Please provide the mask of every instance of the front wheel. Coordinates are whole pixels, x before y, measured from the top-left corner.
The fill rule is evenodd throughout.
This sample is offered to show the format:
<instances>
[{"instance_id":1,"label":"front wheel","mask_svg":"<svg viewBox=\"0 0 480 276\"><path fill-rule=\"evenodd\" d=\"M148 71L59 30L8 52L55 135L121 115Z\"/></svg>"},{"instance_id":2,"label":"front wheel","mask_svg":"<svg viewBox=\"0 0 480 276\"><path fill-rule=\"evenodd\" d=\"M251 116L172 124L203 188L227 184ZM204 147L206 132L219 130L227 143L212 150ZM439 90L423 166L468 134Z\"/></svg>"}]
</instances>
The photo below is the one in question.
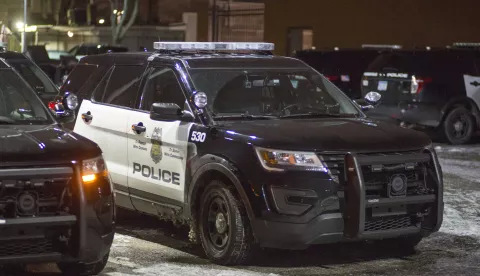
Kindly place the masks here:
<instances>
[{"instance_id":1,"label":"front wheel","mask_svg":"<svg viewBox=\"0 0 480 276\"><path fill-rule=\"evenodd\" d=\"M464 144L469 142L473 136L475 129L475 121L470 112L470 111L463 107L457 107L450 111L446 117L443 123L443 133L448 143L456 145Z\"/></svg>"},{"instance_id":2,"label":"front wheel","mask_svg":"<svg viewBox=\"0 0 480 276\"><path fill-rule=\"evenodd\" d=\"M200 211L198 219L201 243L207 256L215 263L222 265L236 265L245 263L252 256L253 241L253 237L248 218L243 203L234 196L235 190L220 181L212 181L206 188L200 201Z\"/></svg>"},{"instance_id":3,"label":"front wheel","mask_svg":"<svg viewBox=\"0 0 480 276\"><path fill-rule=\"evenodd\" d=\"M108 252L101 260L95 263L90 264L76 263L58 263L57 265L61 272L65 275L80 276L93 275L97 275L101 272L102 272L105 267L107 264L109 256Z\"/></svg>"}]
</instances>

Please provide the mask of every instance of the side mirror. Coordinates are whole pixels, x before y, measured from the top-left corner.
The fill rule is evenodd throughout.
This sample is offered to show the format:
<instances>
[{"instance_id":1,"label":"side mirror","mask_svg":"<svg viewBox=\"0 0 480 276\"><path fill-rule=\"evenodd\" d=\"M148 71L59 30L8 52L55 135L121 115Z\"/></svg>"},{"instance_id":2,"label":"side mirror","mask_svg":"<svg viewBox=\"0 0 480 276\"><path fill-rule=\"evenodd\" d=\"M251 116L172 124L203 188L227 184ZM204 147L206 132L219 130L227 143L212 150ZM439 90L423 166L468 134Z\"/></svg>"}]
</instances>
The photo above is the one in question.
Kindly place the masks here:
<instances>
[{"instance_id":1,"label":"side mirror","mask_svg":"<svg viewBox=\"0 0 480 276\"><path fill-rule=\"evenodd\" d=\"M60 102L51 102L50 101L49 106L50 111L54 114L54 116L57 121L58 122L62 124L73 122L75 118L74 113L73 111L65 109L64 105Z\"/></svg>"},{"instance_id":2,"label":"side mirror","mask_svg":"<svg viewBox=\"0 0 480 276\"><path fill-rule=\"evenodd\" d=\"M150 112L150 117L152 120L163 121L175 121L179 120L185 122L194 122L194 117L192 113L188 111L185 111L178 106L177 104L173 103L153 103Z\"/></svg>"},{"instance_id":3,"label":"side mirror","mask_svg":"<svg viewBox=\"0 0 480 276\"><path fill-rule=\"evenodd\" d=\"M357 99L353 100L356 105L363 111L367 111L374 108L375 107L371 105L366 103L364 99Z\"/></svg>"}]
</instances>

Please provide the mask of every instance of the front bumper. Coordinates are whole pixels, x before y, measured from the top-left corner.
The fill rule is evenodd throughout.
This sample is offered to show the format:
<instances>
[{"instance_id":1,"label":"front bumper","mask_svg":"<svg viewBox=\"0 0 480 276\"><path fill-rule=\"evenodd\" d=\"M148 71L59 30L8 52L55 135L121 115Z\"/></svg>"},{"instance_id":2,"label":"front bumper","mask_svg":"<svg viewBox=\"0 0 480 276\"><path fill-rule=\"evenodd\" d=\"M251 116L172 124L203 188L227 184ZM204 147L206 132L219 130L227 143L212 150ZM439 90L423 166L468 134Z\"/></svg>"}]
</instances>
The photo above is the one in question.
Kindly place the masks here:
<instances>
[{"instance_id":1,"label":"front bumper","mask_svg":"<svg viewBox=\"0 0 480 276\"><path fill-rule=\"evenodd\" d=\"M439 230L443 219L443 186L441 169L434 151L426 150L422 152L383 155L351 154L344 155L343 171L339 170L339 175L344 174L346 179L339 178L339 183L344 181L344 188L336 189L331 185L323 185L330 182L316 183L325 187L324 192L317 192L318 197L315 204L309 208L305 207L304 212L300 215L287 215L285 210L301 213L299 206L308 206L305 204L291 204L292 208L288 209L288 198L294 196L298 197L298 190L293 190L292 195L284 194L270 201L270 211L264 212L263 216L252 221L252 227L258 243L263 247L289 249L304 249L313 244L322 244L346 241L373 240L415 235L427 236ZM399 197L371 197L371 176L364 174L365 169L373 166L384 165L413 164L411 163L426 164L422 169L429 170L425 176L425 185L429 187L429 192L424 194L410 194ZM311 198L311 194L305 192L303 202L307 202L307 196ZM339 204L334 204L336 198ZM279 209L283 214L278 213Z\"/></svg>"},{"instance_id":2,"label":"front bumper","mask_svg":"<svg viewBox=\"0 0 480 276\"><path fill-rule=\"evenodd\" d=\"M388 106L380 105L371 110L366 113L369 118L393 123L397 125L401 124L402 122L411 128L418 129L419 130L430 127L436 128L440 123L442 118L442 114L440 108L434 105L412 102L414 103L402 103L397 106Z\"/></svg>"},{"instance_id":3,"label":"front bumper","mask_svg":"<svg viewBox=\"0 0 480 276\"><path fill-rule=\"evenodd\" d=\"M42 168L27 168L19 170L0 169L0 174L4 183L33 177L37 181L49 182L58 179L63 179L73 195L68 210L60 211L57 214L6 218L0 219L0 264L9 263L60 262L94 263L100 261L108 253L113 242L115 227L115 203L110 181L108 177L89 184L89 186L83 185L79 164ZM15 174L10 173L15 170Z\"/></svg>"}]
</instances>

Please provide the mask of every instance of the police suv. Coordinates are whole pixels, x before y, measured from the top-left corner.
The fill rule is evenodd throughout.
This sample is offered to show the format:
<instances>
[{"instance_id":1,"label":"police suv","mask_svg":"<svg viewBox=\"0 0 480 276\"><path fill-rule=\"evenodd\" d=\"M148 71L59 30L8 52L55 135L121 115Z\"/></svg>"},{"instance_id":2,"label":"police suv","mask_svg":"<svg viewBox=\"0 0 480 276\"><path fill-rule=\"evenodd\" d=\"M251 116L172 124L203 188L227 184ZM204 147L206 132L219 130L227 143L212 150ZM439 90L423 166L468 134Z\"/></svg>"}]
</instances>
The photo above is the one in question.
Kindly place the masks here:
<instances>
[{"instance_id":1,"label":"police suv","mask_svg":"<svg viewBox=\"0 0 480 276\"><path fill-rule=\"evenodd\" d=\"M64 88L65 100L79 98L78 116L72 127L74 131L96 141L102 149L115 186L118 206L190 225L193 240L199 240L209 258L219 264L238 264L247 261L257 246L288 249L303 249L314 244L361 240L380 240L386 244L412 248L424 237L438 230L442 223L443 205L443 186L441 169L429 138L423 133L368 119L357 105L329 81L302 61L272 55L274 45L267 43L190 43L156 42L155 53L115 53L84 57L70 75Z\"/></svg>"},{"instance_id":2,"label":"police suv","mask_svg":"<svg viewBox=\"0 0 480 276\"><path fill-rule=\"evenodd\" d=\"M60 122L70 120L71 113L64 113L60 103L57 103L55 117L29 85L4 59L0 59L0 265L16 263L57 262L60 269L67 275L95 275L101 272L107 263L115 229L115 209L113 187L100 148L93 142L78 134L60 128Z\"/></svg>"}]
</instances>

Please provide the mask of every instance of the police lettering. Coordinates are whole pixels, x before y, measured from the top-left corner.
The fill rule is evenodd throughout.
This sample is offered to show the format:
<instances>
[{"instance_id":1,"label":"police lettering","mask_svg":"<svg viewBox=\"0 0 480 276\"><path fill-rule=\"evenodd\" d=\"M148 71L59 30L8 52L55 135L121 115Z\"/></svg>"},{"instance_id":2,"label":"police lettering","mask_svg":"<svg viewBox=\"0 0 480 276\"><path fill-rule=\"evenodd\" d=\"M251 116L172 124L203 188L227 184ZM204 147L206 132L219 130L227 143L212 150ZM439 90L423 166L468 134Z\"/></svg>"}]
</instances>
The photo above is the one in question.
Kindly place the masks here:
<instances>
[{"instance_id":1,"label":"police lettering","mask_svg":"<svg viewBox=\"0 0 480 276\"><path fill-rule=\"evenodd\" d=\"M163 170L159 169L157 171L152 167L146 165L142 165L134 162L133 165L133 174L137 173L141 173L143 177L149 178L162 181L166 183L170 183L176 185L180 185L180 174L175 172L171 172L167 170Z\"/></svg>"}]
</instances>

